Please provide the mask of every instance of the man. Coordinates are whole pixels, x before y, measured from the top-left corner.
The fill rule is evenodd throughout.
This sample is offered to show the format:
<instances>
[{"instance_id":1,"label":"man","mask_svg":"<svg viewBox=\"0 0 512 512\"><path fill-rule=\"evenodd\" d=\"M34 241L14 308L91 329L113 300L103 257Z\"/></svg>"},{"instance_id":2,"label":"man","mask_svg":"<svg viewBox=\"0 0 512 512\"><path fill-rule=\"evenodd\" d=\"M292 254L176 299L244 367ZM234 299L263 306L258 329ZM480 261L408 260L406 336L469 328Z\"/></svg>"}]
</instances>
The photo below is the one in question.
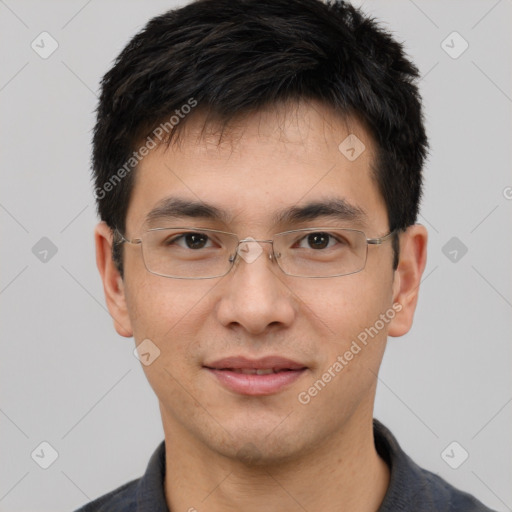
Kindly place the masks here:
<instances>
[{"instance_id":1,"label":"man","mask_svg":"<svg viewBox=\"0 0 512 512\"><path fill-rule=\"evenodd\" d=\"M83 507L81 511L259 511L485 511L489 508L420 467L405 455L390 432L372 417L377 378L388 336L401 336L410 330L426 259L427 232L416 223L427 144L416 80L418 73L397 42L362 13L344 2L324 4L317 0L222 0L196 2L154 19L126 47L104 79L94 137L93 164L100 222L95 233L98 266L115 328L121 336L134 337L144 371L159 400L165 438L152 457L144 476Z\"/></svg>"}]
</instances>

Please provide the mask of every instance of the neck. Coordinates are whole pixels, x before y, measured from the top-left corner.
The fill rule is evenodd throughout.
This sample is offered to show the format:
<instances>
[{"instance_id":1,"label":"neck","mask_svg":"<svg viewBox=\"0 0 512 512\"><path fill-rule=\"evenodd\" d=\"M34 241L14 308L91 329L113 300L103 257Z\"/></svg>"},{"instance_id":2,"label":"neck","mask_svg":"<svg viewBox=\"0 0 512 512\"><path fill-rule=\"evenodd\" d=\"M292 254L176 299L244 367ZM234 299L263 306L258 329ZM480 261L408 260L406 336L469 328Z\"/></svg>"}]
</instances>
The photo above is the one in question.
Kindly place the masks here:
<instances>
[{"instance_id":1,"label":"neck","mask_svg":"<svg viewBox=\"0 0 512 512\"><path fill-rule=\"evenodd\" d=\"M243 510L249 512L264 510L271 512L286 510L292 512L336 510L342 512L376 512L384 498L389 482L389 468L377 454L374 443L371 413L365 423L353 421L343 429L343 433L333 438L326 439L312 450L291 460L268 464L249 465L222 455L208 448L175 423L164 422L166 449L165 495L170 511L227 512Z\"/></svg>"}]
</instances>

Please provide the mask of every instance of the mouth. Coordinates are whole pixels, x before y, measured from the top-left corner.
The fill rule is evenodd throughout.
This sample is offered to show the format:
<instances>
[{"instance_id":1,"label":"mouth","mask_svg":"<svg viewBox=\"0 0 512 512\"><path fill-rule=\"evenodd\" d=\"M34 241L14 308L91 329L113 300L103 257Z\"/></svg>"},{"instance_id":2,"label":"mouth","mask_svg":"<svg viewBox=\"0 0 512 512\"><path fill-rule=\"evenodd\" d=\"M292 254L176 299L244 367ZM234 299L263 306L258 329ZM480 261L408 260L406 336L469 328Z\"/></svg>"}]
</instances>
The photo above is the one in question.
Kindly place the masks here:
<instances>
[{"instance_id":1,"label":"mouth","mask_svg":"<svg viewBox=\"0 0 512 512\"><path fill-rule=\"evenodd\" d=\"M266 375L274 373L277 373L285 371L296 371L289 369L279 369L271 368L267 369L262 368L252 369L254 368L249 369L231 368L221 368L217 370L224 371L231 371L235 373L239 373L247 375Z\"/></svg>"},{"instance_id":2,"label":"mouth","mask_svg":"<svg viewBox=\"0 0 512 512\"><path fill-rule=\"evenodd\" d=\"M292 360L276 356L271 356L254 360L241 357L233 357L225 358L202 366L213 375L222 386L238 394L258 396L275 394L287 388L307 371L308 367Z\"/></svg>"}]
</instances>

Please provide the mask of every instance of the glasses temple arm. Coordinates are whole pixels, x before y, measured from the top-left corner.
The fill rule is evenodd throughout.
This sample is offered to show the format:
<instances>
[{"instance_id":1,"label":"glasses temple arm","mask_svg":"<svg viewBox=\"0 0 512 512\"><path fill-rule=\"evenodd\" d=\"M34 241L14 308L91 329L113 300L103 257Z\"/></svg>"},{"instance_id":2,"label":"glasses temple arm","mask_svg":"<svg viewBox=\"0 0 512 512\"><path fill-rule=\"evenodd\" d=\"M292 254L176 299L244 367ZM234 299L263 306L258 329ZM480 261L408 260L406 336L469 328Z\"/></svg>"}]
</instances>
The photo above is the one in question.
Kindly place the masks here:
<instances>
[{"instance_id":1,"label":"glasses temple arm","mask_svg":"<svg viewBox=\"0 0 512 512\"><path fill-rule=\"evenodd\" d=\"M379 245L391 238L392 236L396 234L398 230L395 229L390 232L386 235L382 237L378 238L375 238L367 239L367 243L373 245Z\"/></svg>"}]
</instances>

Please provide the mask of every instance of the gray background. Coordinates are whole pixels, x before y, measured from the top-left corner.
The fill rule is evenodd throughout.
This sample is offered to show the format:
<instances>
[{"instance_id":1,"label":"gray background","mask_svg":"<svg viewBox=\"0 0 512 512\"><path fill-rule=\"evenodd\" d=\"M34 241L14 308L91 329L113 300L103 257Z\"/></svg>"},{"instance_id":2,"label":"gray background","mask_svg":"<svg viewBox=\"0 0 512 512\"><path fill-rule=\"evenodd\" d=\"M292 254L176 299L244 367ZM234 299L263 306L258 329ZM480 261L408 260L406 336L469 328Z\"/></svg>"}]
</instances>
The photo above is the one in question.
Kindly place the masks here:
<instances>
[{"instance_id":1,"label":"gray background","mask_svg":"<svg viewBox=\"0 0 512 512\"><path fill-rule=\"evenodd\" d=\"M142 474L150 455L163 436L157 402L133 353L134 342L117 336L105 307L100 279L96 271L92 234L96 219L89 169L90 139L99 80L131 36L151 17L179 4L171 1L28 1L0 0L1 70L0 81L2 185L0 191L1 252L0 301L2 327L0 424L1 436L0 511L67 511ZM500 511L512 510L512 466L511 277L511 233L512 188L511 161L511 1L396 1L364 2L364 6L395 32L419 67L432 151L425 171L426 187L421 220L430 231L429 258L413 330L400 340L391 337L381 374L375 415L391 428L407 452L419 463ZM30 456L43 440L51 444L60 456L48 469L42 469ZM60 46L48 59L41 58L30 46L43 30L49 32ZM455 30L469 43L469 48L454 60L440 44ZM469 453L469 458L455 470L440 455L454 440ZM33 248L45 236L59 249L43 263L40 245ZM452 54L462 48L459 38L446 40ZM450 453L452 464L461 458L459 447Z\"/></svg>"}]
</instances>

